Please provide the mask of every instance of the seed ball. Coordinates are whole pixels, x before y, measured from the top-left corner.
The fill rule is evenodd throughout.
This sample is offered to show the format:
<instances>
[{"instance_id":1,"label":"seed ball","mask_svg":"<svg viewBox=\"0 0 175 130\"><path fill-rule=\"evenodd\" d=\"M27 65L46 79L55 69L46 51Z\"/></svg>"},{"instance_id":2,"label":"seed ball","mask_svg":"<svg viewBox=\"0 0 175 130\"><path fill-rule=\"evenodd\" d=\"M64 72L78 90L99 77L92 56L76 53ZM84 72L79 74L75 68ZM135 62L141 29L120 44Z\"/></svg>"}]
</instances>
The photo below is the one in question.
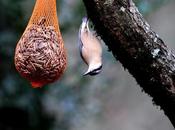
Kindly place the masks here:
<instances>
[{"instance_id":1,"label":"seed ball","mask_svg":"<svg viewBox=\"0 0 175 130\"><path fill-rule=\"evenodd\" d=\"M63 46L63 41L62 39L55 30L56 29L52 26L45 27L41 25L30 25L26 30L18 43L16 47L15 56L15 64L16 68L20 74L21 75L25 78L30 81L33 87L40 87L48 83L51 83L60 78L60 77L63 73L66 67L66 63L67 63L65 50Z\"/></svg>"}]
</instances>

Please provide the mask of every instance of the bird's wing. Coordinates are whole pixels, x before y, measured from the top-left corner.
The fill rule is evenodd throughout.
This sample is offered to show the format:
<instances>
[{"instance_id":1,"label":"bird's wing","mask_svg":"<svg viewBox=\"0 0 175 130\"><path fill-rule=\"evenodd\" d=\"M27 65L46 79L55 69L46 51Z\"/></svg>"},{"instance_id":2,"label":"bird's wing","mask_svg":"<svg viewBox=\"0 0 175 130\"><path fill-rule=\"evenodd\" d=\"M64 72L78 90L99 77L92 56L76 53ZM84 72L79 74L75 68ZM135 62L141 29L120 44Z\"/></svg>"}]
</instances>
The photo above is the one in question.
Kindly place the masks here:
<instances>
[{"instance_id":1,"label":"bird's wing","mask_svg":"<svg viewBox=\"0 0 175 130\"><path fill-rule=\"evenodd\" d=\"M84 50L84 46L82 40L81 36L82 38L81 34L82 36L81 31L82 31L80 26L79 32L79 36L78 43L80 55L83 60L86 64L88 64L84 57L82 53L82 50Z\"/></svg>"}]
</instances>

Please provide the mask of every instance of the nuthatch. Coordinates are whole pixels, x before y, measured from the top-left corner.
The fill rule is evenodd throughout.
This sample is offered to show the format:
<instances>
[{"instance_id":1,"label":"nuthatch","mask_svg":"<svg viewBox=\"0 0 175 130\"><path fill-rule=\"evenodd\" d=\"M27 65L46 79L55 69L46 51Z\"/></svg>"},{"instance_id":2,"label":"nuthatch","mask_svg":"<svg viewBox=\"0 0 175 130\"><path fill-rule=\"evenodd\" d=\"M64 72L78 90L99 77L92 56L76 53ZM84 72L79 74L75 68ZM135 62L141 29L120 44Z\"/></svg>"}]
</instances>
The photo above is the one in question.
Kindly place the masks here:
<instances>
[{"instance_id":1,"label":"nuthatch","mask_svg":"<svg viewBox=\"0 0 175 130\"><path fill-rule=\"evenodd\" d=\"M89 23L89 21L87 17L85 17L82 19L82 23L79 30L79 48L81 57L86 64L88 65L88 70L83 74L86 75L95 75L100 73L102 68L102 50L101 43L97 36L91 31L90 30L88 25Z\"/></svg>"}]
</instances>

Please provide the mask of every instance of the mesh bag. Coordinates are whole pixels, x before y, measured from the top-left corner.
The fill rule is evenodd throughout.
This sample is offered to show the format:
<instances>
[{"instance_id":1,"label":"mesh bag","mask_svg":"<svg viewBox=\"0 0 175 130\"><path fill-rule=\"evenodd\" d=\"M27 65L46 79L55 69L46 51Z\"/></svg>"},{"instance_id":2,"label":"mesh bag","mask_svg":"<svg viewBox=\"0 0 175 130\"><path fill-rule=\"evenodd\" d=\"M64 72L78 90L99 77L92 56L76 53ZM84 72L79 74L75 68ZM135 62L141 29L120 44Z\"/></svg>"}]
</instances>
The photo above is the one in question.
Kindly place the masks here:
<instances>
[{"instance_id":1,"label":"mesh bag","mask_svg":"<svg viewBox=\"0 0 175 130\"><path fill-rule=\"evenodd\" d=\"M66 67L67 61L66 54L61 34L59 28L56 9L56 0L37 0L31 17L27 26L23 34L16 47L15 54L15 66L19 73L25 78L30 81L32 85L34 88L43 86L44 85L48 83L54 82L56 80L62 75Z\"/></svg>"}]
</instances>

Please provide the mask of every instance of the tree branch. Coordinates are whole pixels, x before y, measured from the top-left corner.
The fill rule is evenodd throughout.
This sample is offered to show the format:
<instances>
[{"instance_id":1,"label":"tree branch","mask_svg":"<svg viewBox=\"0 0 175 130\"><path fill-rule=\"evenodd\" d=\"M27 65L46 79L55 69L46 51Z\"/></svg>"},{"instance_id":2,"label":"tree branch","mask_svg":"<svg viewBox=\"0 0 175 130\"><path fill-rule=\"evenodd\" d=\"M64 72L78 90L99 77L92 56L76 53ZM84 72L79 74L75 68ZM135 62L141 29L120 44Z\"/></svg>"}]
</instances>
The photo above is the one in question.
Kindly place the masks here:
<instances>
[{"instance_id":1,"label":"tree branch","mask_svg":"<svg viewBox=\"0 0 175 130\"><path fill-rule=\"evenodd\" d=\"M155 104L159 105L164 112L168 117L172 123L175 128L175 57L170 49L169 50L160 37L153 31L149 25L144 19L132 1L130 8L128 0L83 0L87 10L88 15L94 24L97 32L105 42L108 47L112 52L115 58L121 62L125 69L126 67L129 71L135 78L140 85L142 89L152 97Z\"/></svg>"}]
</instances>

